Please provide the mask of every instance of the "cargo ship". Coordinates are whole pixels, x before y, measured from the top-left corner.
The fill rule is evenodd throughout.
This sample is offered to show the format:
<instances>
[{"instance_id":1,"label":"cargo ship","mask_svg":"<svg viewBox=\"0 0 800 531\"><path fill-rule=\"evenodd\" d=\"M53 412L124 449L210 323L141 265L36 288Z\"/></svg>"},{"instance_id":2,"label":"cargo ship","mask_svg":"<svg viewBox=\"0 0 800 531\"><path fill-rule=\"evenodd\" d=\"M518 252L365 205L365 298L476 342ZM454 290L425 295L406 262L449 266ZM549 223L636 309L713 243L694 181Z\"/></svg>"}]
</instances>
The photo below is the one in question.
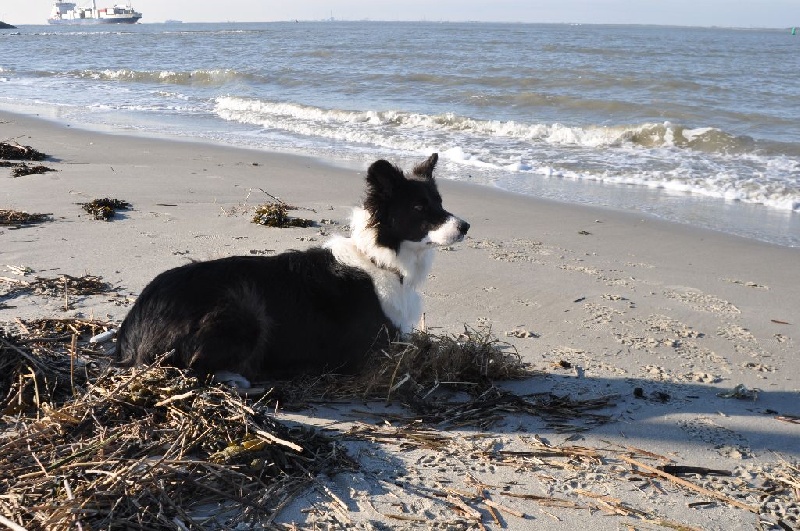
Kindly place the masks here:
<instances>
[{"instance_id":1,"label":"cargo ship","mask_svg":"<svg viewBox=\"0 0 800 531\"><path fill-rule=\"evenodd\" d=\"M76 3L57 0L53 5L53 9L48 20L49 24L77 25L90 24L134 24L142 18L142 13L136 11L131 7L130 2L126 5L115 5L111 7L98 9L95 0L92 0L92 7L78 7Z\"/></svg>"}]
</instances>

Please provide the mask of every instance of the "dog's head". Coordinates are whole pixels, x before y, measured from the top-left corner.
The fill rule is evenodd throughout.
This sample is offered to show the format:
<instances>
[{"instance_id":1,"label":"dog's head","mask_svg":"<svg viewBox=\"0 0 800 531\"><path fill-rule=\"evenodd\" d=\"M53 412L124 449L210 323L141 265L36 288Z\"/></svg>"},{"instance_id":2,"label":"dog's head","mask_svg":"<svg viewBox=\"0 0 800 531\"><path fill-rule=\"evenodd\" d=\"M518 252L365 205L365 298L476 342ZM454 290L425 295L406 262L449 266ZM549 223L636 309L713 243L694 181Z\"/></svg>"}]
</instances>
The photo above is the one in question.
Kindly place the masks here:
<instances>
[{"instance_id":1,"label":"dog's head","mask_svg":"<svg viewBox=\"0 0 800 531\"><path fill-rule=\"evenodd\" d=\"M377 244L397 251L402 242L417 242L423 245L448 245L462 240L470 227L468 223L456 217L444 209L433 175L434 169L438 160L438 155L434 153L425 161L414 168L411 176L406 177L398 167L384 160L378 160L370 166L367 176L367 191L364 207L370 217L369 225L377 231Z\"/></svg>"}]
</instances>

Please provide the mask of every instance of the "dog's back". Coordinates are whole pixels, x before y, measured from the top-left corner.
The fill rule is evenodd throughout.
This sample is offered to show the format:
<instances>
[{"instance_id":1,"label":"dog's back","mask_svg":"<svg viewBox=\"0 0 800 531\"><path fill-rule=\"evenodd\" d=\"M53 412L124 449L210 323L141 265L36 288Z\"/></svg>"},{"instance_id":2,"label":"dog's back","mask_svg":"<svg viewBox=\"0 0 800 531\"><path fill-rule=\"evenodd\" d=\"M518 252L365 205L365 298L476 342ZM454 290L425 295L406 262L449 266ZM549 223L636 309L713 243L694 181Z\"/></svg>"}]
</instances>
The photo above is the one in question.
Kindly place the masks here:
<instances>
[{"instance_id":1,"label":"dog's back","mask_svg":"<svg viewBox=\"0 0 800 531\"><path fill-rule=\"evenodd\" d=\"M160 355L175 350L166 363L204 373L234 371L248 378L272 377L317 371L354 371L373 348L384 345L395 330L384 314L370 278L364 271L338 263L329 250L316 248L306 251L293 251L270 257L241 256L188 264L160 274L145 288L119 329L118 350L122 362L130 364L150 363Z\"/></svg>"}]
</instances>

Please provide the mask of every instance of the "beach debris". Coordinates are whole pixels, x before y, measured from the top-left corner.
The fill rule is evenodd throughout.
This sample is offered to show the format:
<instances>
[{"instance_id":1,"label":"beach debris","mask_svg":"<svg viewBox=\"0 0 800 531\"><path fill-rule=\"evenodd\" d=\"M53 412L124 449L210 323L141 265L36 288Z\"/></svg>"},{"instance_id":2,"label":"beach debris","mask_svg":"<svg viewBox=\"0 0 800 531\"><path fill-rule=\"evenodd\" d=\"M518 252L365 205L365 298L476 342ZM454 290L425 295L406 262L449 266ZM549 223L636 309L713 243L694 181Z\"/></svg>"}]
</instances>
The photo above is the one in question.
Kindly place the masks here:
<instances>
[{"instance_id":1,"label":"beach debris","mask_svg":"<svg viewBox=\"0 0 800 531\"><path fill-rule=\"evenodd\" d=\"M75 296L88 296L112 293L116 296L117 288L102 280L102 277L87 274L81 277L75 277L67 274L52 278L36 277L32 280L25 280L6 277L0 277L0 282L10 286L2 296L6 298L14 298L26 293L31 293L51 298L61 298L64 302L64 311L70 310Z\"/></svg>"},{"instance_id":2,"label":"beach debris","mask_svg":"<svg viewBox=\"0 0 800 531\"><path fill-rule=\"evenodd\" d=\"M505 332L506 337L511 337L524 339L531 338L540 338L539 334L529 331L524 328L520 327L510 331Z\"/></svg>"},{"instance_id":3,"label":"beach debris","mask_svg":"<svg viewBox=\"0 0 800 531\"><path fill-rule=\"evenodd\" d=\"M308 219L291 217L287 212L301 209L300 207L294 206L285 202L278 197L268 192L262 188L250 188L243 204L238 207L248 211L247 202L254 191L260 191L271 199L270 200L255 207L254 213L251 222L265 226L279 228L285 228L298 227L303 228L313 226L314 222ZM315 211L311 209L304 208L303 210ZM238 209L234 208L233 213Z\"/></svg>"},{"instance_id":4,"label":"beach debris","mask_svg":"<svg viewBox=\"0 0 800 531\"><path fill-rule=\"evenodd\" d=\"M256 207L252 221L254 223L270 227L284 228L297 227L303 228L313 226L313 221L303 218L290 217L287 213L291 210L296 210L296 207L280 202L267 202Z\"/></svg>"},{"instance_id":5,"label":"beach debris","mask_svg":"<svg viewBox=\"0 0 800 531\"><path fill-rule=\"evenodd\" d=\"M34 272L33 268L26 266L19 266L10 264L6 264L6 266L12 273L23 277Z\"/></svg>"},{"instance_id":6,"label":"beach debris","mask_svg":"<svg viewBox=\"0 0 800 531\"><path fill-rule=\"evenodd\" d=\"M103 198L101 199L95 199L87 203L80 203L81 207L87 212L92 215L95 220L102 220L107 221L114 217L117 210L126 210L131 208L131 204L123 200L108 198Z\"/></svg>"},{"instance_id":7,"label":"beach debris","mask_svg":"<svg viewBox=\"0 0 800 531\"><path fill-rule=\"evenodd\" d=\"M732 472L725 470L711 469L703 467L679 465L663 465L656 468L662 471L676 476L681 475L705 475L724 476L729 477L734 476Z\"/></svg>"},{"instance_id":8,"label":"beach debris","mask_svg":"<svg viewBox=\"0 0 800 531\"><path fill-rule=\"evenodd\" d=\"M11 177L18 177L35 174L43 174L49 172L56 171L58 170L41 165L28 165L24 163L8 164L8 166L12 168Z\"/></svg>"},{"instance_id":9,"label":"beach debris","mask_svg":"<svg viewBox=\"0 0 800 531\"><path fill-rule=\"evenodd\" d=\"M370 465L352 461L341 441L367 445L378 452L415 452L438 468L448 462L534 473L544 478L564 472L600 478L602 491L590 485L534 494L520 485L489 485L471 473L444 483L426 483L424 477L381 483L390 495L399 494L435 504L422 519L406 511L380 511L389 520L459 528L478 527L508 518L529 518L538 511L558 520L557 511L574 510L612 515L635 522L657 522L663 528L688 529L692 528L659 516L651 506L640 507L612 495L615 483L624 492L632 480L644 482L665 496L667 492L652 479L666 480L686 491L687 503L715 502L759 514L759 518L793 527L798 520L790 508L800 476L796 463L785 462L766 471L738 470L731 472L674 464L666 457L642 449L603 444L598 448L551 443L537 435L519 434L511 447L508 436L472 430L448 432L441 428L483 425L475 419L521 408L542 407L572 422L581 401L549 394L519 397L482 382L482 375L507 373L503 362L518 368L511 353L490 371L485 363L458 370L461 390L482 387L466 401L408 416L354 411L360 419L339 430L318 431L276 419L270 393L258 399L243 398L231 389L199 379L183 371L156 364L143 368L112 366L108 346L91 340L116 328L113 322L76 319L18 320L0 328L0 412L15 436L0 439L0 518L28 530L40 527L87 529L130 528L171 529L270 528L281 509L311 489L329 499L327 507L337 522L349 521L350 500L326 485L332 475ZM404 376L381 375L379 384L357 389L355 377L329 377L327 386L317 387L316 401L334 402L337 396L385 398L386 386L418 379L426 393L437 379L404 369ZM474 354L498 343L486 333L467 330L465 336L446 337L438 350L460 349ZM683 473L709 477L701 486L680 477ZM421 346L440 339L419 333ZM390 353L405 352L409 347L394 343ZM478 375L480 386L470 385L468 374ZM469 346L450 344L469 342L470 336L480 344ZM406 352L410 364L421 362ZM716 474L727 479L715 484ZM443 359L433 365L448 365Z\"/></svg>"},{"instance_id":10,"label":"beach debris","mask_svg":"<svg viewBox=\"0 0 800 531\"><path fill-rule=\"evenodd\" d=\"M661 391L654 391L650 393L649 400L656 401L664 403L669 401L671 397L668 393ZM633 391L634 397L638 399L646 399L643 387L635 387Z\"/></svg>"},{"instance_id":11,"label":"beach debris","mask_svg":"<svg viewBox=\"0 0 800 531\"><path fill-rule=\"evenodd\" d=\"M19 292L30 292L48 297L59 298L64 296L66 290L72 295L84 296L108 293L117 291L112 285L102 280L102 277L89 274L79 277L64 274L54 278L36 277L32 280L13 279L6 277L0 277L0 282L12 284L12 289L10 293L15 295Z\"/></svg>"},{"instance_id":12,"label":"beach debris","mask_svg":"<svg viewBox=\"0 0 800 531\"><path fill-rule=\"evenodd\" d=\"M52 213L36 213L32 214L23 211L5 210L0 209L0 225L6 225L17 226L34 224L52 220Z\"/></svg>"},{"instance_id":13,"label":"beach debris","mask_svg":"<svg viewBox=\"0 0 800 531\"><path fill-rule=\"evenodd\" d=\"M214 529L243 525L268 527L275 510L322 474L332 474L355 466L332 442L310 429L280 424L262 408L253 407L225 386L211 386L178 370L157 365L142 369L89 368L75 372L76 395L61 403L40 401L37 416L21 417L15 424L17 435L0 443L0 486L3 492L0 515L22 527L34 528L44 521L52 528L103 529L121 528ZM36 354L17 345L11 352L24 351L23 364L36 359ZM85 371L93 375L91 379L82 379ZM0 345L13 344L6 337Z\"/></svg>"},{"instance_id":14,"label":"beach debris","mask_svg":"<svg viewBox=\"0 0 800 531\"><path fill-rule=\"evenodd\" d=\"M396 399L407 405L432 414L436 409L452 407L435 393L447 390L465 392L474 397L494 388L493 381L525 379L538 374L523 362L513 346L499 340L487 329L475 329L465 326L463 333L456 335L439 335L427 332L416 331L399 341L391 342L387 348L373 356L365 365L368 369L354 375L331 374L319 376L297 378L287 382L269 382L273 387L273 396L280 398L284 406L295 408L301 407L322 397L332 400L358 399L391 400Z\"/></svg>"},{"instance_id":15,"label":"beach debris","mask_svg":"<svg viewBox=\"0 0 800 531\"><path fill-rule=\"evenodd\" d=\"M45 159L48 156L30 146L21 145L15 142L0 142L0 159L13 160L19 160L40 161Z\"/></svg>"},{"instance_id":16,"label":"beach debris","mask_svg":"<svg viewBox=\"0 0 800 531\"><path fill-rule=\"evenodd\" d=\"M756 401L761 390L757 388L749 389L743 384L739 384L731 390L717 393L717 396L723 398L733 398L743 400L749 400Z\"/></svg>"},{"instance_id":17,"label":"beach debris","mask_svg":"<svg viewBox=\"0 0 800 531\"><path fill-rule=\"evenodd\" d=\"M630 457L622 455L620 459L638 468L656 475L671 482L700 494L714 498L732 506L758 514L760 509L756 506L749 505L727 496L715 490L711 490L703 487L664 471L659 468L651 466L636 460Z\"/></svg>"},{"instance_id":18,"label":"beach debris","mask_svg":"<svg viewBox=\"0 0 800 531\"><path fill-rule=\"evenodd\" d=\"M106 331L99 334L93 336L89 339L89 343L103 343L113 339L117 332L117 329L111 329Z\"/></svg>"}]
</instances>

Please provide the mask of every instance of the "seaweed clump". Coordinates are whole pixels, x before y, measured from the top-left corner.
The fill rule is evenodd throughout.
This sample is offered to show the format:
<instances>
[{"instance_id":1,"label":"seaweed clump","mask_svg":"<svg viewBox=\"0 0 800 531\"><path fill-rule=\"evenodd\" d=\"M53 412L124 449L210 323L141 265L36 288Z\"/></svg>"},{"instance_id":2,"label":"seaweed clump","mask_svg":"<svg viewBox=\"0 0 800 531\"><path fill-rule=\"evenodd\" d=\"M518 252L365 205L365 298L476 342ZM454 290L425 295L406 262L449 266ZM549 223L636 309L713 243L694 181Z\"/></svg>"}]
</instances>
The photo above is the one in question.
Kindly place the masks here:
<instances>
[{"instance_id":1,"label":"seaweed clump","mask_svg":"<svg viewBox=\"0 0 800 531\"><path fill-rule=\"evenodd\" d=\"M30 146L24 146L16 143L0 142L0 159L26 160L33 161L40 161L45 159L47 155Z\"/></svg>"},{"instance_id":2,"label":"seaweed clump","mask_svg":"<svg viewBox=\"0 0 800 531\"><path fill-rule=\"evenodd\" d=\"M94 199L90 202L81 204L82 208L87 212L92 215L95 220L102 220L107 221L114 217L117 210L126 210L131 207L130 203L122 200L109 198Z\"/></svg>"},{"instance_id":3,"label":"seaweed clump","mask_svg":"<svg viewBox=\"0 0 800 531\"><path fill-rule=\"evenodd\" d=\"M52 220L52 213L28 213L23 211L5 210L0 209L0 225L17 226L34 224Z\"/></svg>"},{"instance_id":4,"label":"seaweed clump","mask_svg":"<svg viewBox=\"0 0 800 531\"><path fill-rule=\"evenodd\" d=\"M16 143L0 142L0 160L1 158L0 167L8 167L12 168L12 177L19 177L34 174L41 174L57 170L41 165L29 165L22 162L6 162L10 160L40 161L45 159L47 155L29 146L20 145Z\"/></svg>"},{"instance_id":5,"label":"seaweed clump","mask_svg":"<svg viewBox=\"0 0 800 531\"><path fill-rule=\"evenodd\" d=\"M259 205L256 209L252 222L258 224L271 227L282 228L296 227L305 228L313 225L313 221L303 218L296 218L288 215L288 211L297 209L298 208L281 202L270 202Z\"/></svg>"},{"instance_id":6,"label":"seaweed clump","mask_svg":"<svg viewBox=\"0 0 800 531\"><path fill-rule=\"evenodd\" d=\"M11 173L13 177L18 177L36 174L44 174L44 173L56 171L55 169L42 165L28 165L24 163L20 163L12 165L13 168Z\"/></svg>"}]
</instances>

